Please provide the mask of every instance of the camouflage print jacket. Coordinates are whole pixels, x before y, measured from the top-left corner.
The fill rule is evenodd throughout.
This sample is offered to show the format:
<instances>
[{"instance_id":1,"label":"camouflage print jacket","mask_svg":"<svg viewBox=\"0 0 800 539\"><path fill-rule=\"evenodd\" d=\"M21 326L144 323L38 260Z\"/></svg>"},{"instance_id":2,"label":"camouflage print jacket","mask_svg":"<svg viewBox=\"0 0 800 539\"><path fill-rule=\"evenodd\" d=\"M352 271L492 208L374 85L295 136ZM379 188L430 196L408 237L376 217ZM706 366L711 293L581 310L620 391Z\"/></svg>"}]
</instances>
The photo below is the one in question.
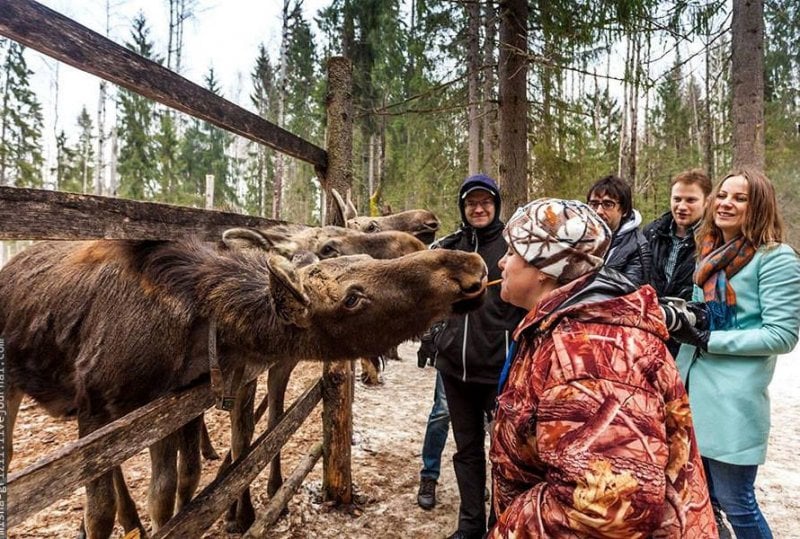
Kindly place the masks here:
<instances>
[{"instance_id":1,"label":"camouflage print jacket","mask_svg":"<svg viewBox=\"0 0 800 539\"><path fill-rule=\"evenodd\" d=\"M541 538L716 538L717 534L686 393L675 366L664 345L667 334L654 290L648 286L638 289L614 271L604 269L551 292L526 317L514 333L519 345L507 379L499 397L490 453L493 466L494 503L498 521L488 537Z\"/></svg>"}]
</instances>

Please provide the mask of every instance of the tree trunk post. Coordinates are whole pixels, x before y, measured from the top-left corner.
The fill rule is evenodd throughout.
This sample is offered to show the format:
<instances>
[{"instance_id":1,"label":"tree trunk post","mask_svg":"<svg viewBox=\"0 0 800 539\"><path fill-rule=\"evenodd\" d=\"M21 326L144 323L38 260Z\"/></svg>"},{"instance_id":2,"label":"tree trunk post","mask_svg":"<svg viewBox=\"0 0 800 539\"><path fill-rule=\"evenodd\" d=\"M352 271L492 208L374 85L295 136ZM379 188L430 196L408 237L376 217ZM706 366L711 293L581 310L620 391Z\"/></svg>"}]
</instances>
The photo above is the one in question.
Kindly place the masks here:
<instances>
[{"instance_id":1,"label":"tree trunk post","mask_svg":"<svg viewBox=\"0 0 800 539\"><path fill-rule=\"evenodd\" d=\"M212 174L205 174L205 209L213 209L214 205L215 176Z\"/></svg>"},{"instance_id":2,"label":"tree trunk post","mask_svg":"<svg viewBox=\"0 0 800 539\"><path fill-rule=\"evenodd\" d=\"M526 0L502 0L500 4L499 69L500 164L499 169L500 186L503 190L503 199L502 218L507 219L517 208L528 200L527 166L528 162L527 133L527 33L528 5Z\"/></svg>"},{"instance_id":3,"label":"tree trunk post","mask_svg":"<svg viewBox=\"0 0 800 539\"><path fill-rule=\"evenodd\" d=\"M764 25L763 0L734 0L732 20L732 55L731 60L732 96L732 159L734 167L749 165L763 170L765 165L764 86Z\"/></svg>"},{"instance_id":4,"label":"tree trunk post","mask_svg":"<svg viewBox=\"0 0 800 539\"><path fill-rule=\"evenodd\" d=\"M341 504L348 504L352 502L351 458L353 385L353 367L350 361L323 363L323 487L325 499ZM321 182L326 195L326 224L344 226L344 222L333 222L339 215L331 206L335 202L329 191L334 188L341 193L346 193L352 184L353 168L352 145L353 111L352 96L352 65L348 59L341 57L333 57L328 62L327 126L327 142L328 165Z\"/></svg>"}]
</instances>

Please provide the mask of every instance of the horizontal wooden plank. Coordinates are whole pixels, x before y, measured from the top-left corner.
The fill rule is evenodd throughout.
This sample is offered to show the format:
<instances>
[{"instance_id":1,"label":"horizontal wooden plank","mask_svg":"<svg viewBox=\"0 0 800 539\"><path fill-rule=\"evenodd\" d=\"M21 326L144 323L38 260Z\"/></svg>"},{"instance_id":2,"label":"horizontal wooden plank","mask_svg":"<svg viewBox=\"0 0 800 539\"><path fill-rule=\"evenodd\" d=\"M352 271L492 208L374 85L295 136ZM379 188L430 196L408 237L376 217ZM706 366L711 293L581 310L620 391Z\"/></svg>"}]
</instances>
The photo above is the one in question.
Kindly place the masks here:
<instances>
[{"instance_id":1,"label":"horizontal wooden plank","mask_svg":"<svg viewBox=\"0 0 800 539\"><path fill-rule=\"evenodd\" d=\"M109 469L121 463L197 416L213 404L214 398L207 383L173 394L162 397L76 441L68 444L28 467L8 476L8 526L15 526L31 515L43 509Z\"/></svg>"},{"instance_id":2,"label":"horizontal wooden plank","mask_svg":"<svg viewBox=\"0 0 800 539\"><path fill-rule=\"evenodd\" d=\"M320 379L300 396L286 412L275 428L262 434L252 445L248 453L234 463L214 480L179 513L154 535L153 539L200 537L225 511L228 506L254 479L281 449L288 439L297 429L320 401L322 394Z\"/></svg>"},{"instance_id":3,"label":"horizontal wooden plank","mask_svg":"<svg viewBox=\"0 0 800 539\"><path fill-rule=\"evenodd\" d=\"M6 187L0 187L0 240L43 239L73 240L78 239L149 239L174 240L193 235L205 241L218 241L226 229L233 227L269 228L281 222L273 220L224 212L199 209L157 203L43 190Z\"/></svg>"},{"instance_id":4,"label":"horizontal wooden plank","mask_svg":"<svg viewBox=\"0 0 800 539\"><path fill-rule=\"evenodd\" d=\"M142 57L122 46L60 14L32 0L3 0L0 9L0 34L70 65L171 107L310 163L323 171L327 165L327 154L323 149L289 132L195 84L157 63Z\"/></svg>"}]
</instances>

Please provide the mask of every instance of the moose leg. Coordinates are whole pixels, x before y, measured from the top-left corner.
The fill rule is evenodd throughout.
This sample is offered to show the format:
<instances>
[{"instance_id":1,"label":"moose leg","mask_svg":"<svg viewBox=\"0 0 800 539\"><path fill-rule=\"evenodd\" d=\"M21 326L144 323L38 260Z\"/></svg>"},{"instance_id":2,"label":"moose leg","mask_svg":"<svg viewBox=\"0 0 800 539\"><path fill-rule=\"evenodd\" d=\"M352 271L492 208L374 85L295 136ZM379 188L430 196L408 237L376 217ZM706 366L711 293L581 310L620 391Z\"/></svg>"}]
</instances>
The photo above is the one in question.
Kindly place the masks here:
<instances>
[{"instance_id":1,"label":"moose leg","mask_svg":"<svg viewBox=\"0 0 800 539\"><path fill-rule=\"evenodd\" d=\"M81 526L81 533L90 539L106 539L111 536L114 525L116 509L113 480L113 470L109 470L86 484L86 505L84 511L84 521ZM78 424L79 436L83 437L97 429L107 422L79 411L78 416Z\"/></svg>"},{"instance_id":2,"label":"moose leg","mask_svg":"<svg viewBox=\"0 0 800 539\"><path fill-rule=\"evenodd\" d=\"M126 534L136 529L140 530L140 536L144 538L146 532L140 520L136 506L128 490L121 467L118 466L113 469L113 483L117 508L117 517Z\"/></svg>"},{"instance_id":3,"label":"moose leg","mask_svg":"<svg viewBox=\"0 0 800 539\"><path fill-rule=\"evenodd\" d=\"M254 432L254 403L257 381L255 380L240 387L237 393L233 410L231 412L231 456L234 464L248 449ZM226 516L226 530L230 533L242 533L248 529L255 519L255 514L250 495L249 488L245 488L234 505L229 510Z\"/></svg>"},{"instance_id":4,"label":"moose leg","mask_svg":"<svg viewBox=\"0 0 800 539\"><path fill-rule=\"evenodd\" d=\"M148 492L148 511L153 524L153 531L157 530L165 524L173 514L177 483L177 449L179 432L177 430L150 446L151 468L151 477Z\"/></svg>"},{"instance_id":5,"label":"moose leg","mask_svg":"<svg viewBox=\"0 0 800 539\"><path fill-rule=\"evenodd\" d=\"M299 361L279 362L272 366L268 372L268 430L273 430L284 414L285 395L288 384L292 372ZM270 464L270 473L268 481L268 494L271 498L275 494L283 483L281 469L280 453L277 453Z\"/></svg>"},{"instance_id":6,"label":"moose leg","mask_svg":"<svg viewBox=\"0 0 800 539\"><path fill-rule=\"evenodd\" d=\"M364 358L360 359L361 369L361 376L360 376L362 383L368 386L374 386L382 384L380 373L380 367L382 363L382 358L380 356L376 357Z\"/></svg>"},{"instance_id":7,"label":"moose leg","mask_svg":"<svg viewBox=\"0 0 800 539\"><path fill-rule=\"evenodd\" d=\"M201 472L200 447L202 431L207 432L202 415L189 422L181 428L179 436L180 442L179 447L177 501L177 511L181 511L191 499L199 484Z\"/></svg>"},{"instance_id":8,"label":"moose leg","mask_svg":"<svg viewBox=\"0 0 800 539\"><path fill-rule=\"evenodd\" d=\"M24 394L21 390L12 386L8 389L7 400L7 420L5 426L5 436L6 442L5 446L6 454L6 462L8 465L13 457L13 432L19 408Z\"/></svg>"},{"instance_id":9,"label":"moose leg","mask_svg":"<svg viewBox=\"0 0 800 539\"><path fill-rule=\"evenodd\" d=\"M384 358L392 360L401 361L402 359L399 355L398 346L393 346L384 354Z\"/></svg>"},{"instance_id":10,"label":"moose leg","mask_svg":"<svg viewBox=\"0 0 800 539\"><path fill-rule=\"evenodd\" d=\"M201 435L201 449L203 458L210 461L216 460L220 459L219 455L214 448L212 444L206 423L203 416L201 416L201 422L202 426Z\"/></svg>"}]
</instances>

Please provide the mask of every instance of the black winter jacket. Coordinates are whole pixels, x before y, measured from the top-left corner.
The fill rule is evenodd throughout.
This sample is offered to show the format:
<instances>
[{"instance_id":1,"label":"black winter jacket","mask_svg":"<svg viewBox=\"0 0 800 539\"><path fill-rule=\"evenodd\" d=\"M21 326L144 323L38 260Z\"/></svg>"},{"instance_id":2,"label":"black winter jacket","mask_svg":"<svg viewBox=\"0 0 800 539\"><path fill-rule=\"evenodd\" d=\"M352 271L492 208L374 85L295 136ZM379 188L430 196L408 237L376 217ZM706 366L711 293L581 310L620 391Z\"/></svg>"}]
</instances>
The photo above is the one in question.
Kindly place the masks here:
<instances>
[{"instance_id":1,"label":"black winter jacket","mask_svg":"<svg viewBox=\"0 0 800 539\"><path fill-rule=\"evenodd\" d=\"M647 240L639 229L641 222L641 216L637 210L633 210L630 216L620 224L619 228L614 234L611 245L605 260L605 266L622 273L637 287L649 284L651 272L651 257L650 250Z\"/></svg>"},{"instance_id":2,"label":"black winter jacket","mask_svg":"<svg viewBox=\"0 0 800 539\"><path fill-rule=\"evenodd\" d=\"M483 303L480 308L467 314L454 316L448 319L444 328L435 338L436 353L434 364L441 372L466 382L496 384L511 342L511 335L526 311L500 300L500 286L488 287ZM497 264L507 250L507 246L501 234L504 227L503 223L497 219L482 230L463 225L457 232L443 238L431 247L476 252L484 259L488 269L489 281L500 278L501 272Z\"/></svg>"},{"instance_id":3,"label":"black winter jacket","mask_svg":"<svg viewBox=\"0 0 800 539\"><path fill-rule=\"evenodd\" d=\"M654 287L659 297L669 296L682 298L691 302L693 289L693 275L695 267L695 256L696 248L693 234L689 234L681 244L679 248L676 264L670 279L668 280L665 273L667 263L672 245L672 231L674 220L670 212L667 212L644 228L644 234L649 243L652 257L652 271L650 284Z\"/></svg>"}]
</instances>

